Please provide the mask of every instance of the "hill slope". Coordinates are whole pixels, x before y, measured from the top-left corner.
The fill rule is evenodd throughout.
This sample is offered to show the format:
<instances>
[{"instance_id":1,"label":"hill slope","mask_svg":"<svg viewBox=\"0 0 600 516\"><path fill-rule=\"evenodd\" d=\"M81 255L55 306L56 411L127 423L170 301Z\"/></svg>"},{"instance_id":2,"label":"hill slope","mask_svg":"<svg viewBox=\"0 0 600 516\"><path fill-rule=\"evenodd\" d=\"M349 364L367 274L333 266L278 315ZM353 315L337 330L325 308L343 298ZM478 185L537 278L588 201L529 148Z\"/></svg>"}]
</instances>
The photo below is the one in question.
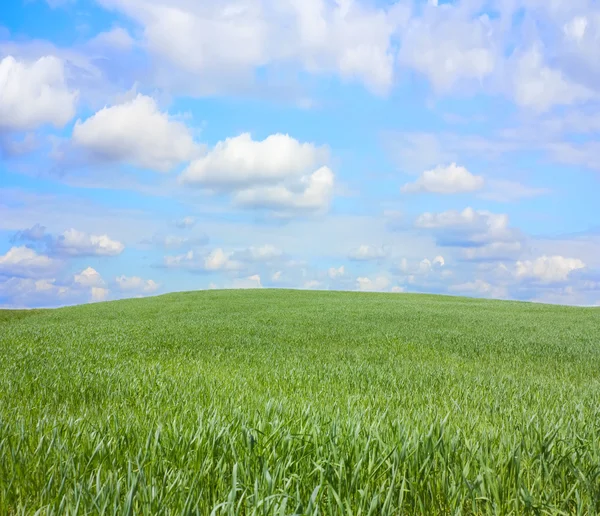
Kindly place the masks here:
<instances>
[{"instance_id":1,"label":"hill slope","mask_svg":"<svg viewBox=\"0 0 600 516\"><path fill-rule=\"evenodd\" d=\"M600 509L600 310L434 296L271 290L193 292L52 310L0 312L0 512L68 512L199 513L282 514L346 514L448 513L461 509L463 513L594 512Z\"/></svg>"}]
</instances>

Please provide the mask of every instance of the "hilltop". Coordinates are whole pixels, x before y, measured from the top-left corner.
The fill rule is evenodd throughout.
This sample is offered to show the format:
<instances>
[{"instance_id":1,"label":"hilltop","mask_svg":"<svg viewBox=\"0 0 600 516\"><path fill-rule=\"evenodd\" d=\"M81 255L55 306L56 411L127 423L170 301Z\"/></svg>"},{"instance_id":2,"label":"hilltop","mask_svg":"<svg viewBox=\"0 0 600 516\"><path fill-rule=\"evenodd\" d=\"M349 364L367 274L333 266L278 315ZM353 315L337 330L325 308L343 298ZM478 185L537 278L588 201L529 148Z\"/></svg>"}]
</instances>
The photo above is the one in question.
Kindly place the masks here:
<instances>
[{"instance_id":1,"label":"hilltop","mask_svg":"<svg viewBox=\"0 0 600 516\"><path fill-rule=\"evenodd\" d=\"M425 295L269 290L189 292L49 310L0 312L0 513L91 511L92 512L174 513L289 514L373 514L422 513L519 513L536 510L592 513L600 509L600 450L597 436L600 431L600 311L596 309Z\"/></svg>"}]
</instances>

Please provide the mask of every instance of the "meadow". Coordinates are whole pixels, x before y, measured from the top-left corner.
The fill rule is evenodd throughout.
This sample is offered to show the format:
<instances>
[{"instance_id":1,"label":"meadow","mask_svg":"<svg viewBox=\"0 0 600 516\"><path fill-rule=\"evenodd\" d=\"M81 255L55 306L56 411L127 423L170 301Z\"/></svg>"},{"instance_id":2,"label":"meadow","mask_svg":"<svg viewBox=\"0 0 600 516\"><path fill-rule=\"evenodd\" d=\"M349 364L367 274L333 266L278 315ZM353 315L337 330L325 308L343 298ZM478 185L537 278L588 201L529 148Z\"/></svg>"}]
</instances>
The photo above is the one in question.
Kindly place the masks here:
<instances>
[{"instance_id":1,"label":"meadow","mask_svg":"<svg viewBox=\"0 0 600 516\"><path fill-rule=\"evenodd\" d=\"M236 290L181 293L50 310L0 311L0 514L215 514L273 515L522 514L597 514L600 510L600 309L409 294L379 294L274 290Z\"/></svg>"}]
</instances>

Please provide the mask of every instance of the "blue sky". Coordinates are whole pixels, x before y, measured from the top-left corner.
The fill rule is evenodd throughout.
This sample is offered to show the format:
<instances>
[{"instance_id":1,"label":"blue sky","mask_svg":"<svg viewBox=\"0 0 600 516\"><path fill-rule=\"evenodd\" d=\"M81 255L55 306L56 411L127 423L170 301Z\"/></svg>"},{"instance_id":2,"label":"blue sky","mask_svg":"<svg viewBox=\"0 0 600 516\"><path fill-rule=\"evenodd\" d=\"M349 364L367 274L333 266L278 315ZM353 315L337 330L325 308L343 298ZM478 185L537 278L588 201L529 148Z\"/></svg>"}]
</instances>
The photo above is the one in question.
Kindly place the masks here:
<instances>
[{"instance_id":1,"label":"blue sky","mask_svg":"<svg viewBox=\"0 0 600 516\"><path fill-rule=\"evenodd\" d=\"M600 6L594 1L550 2L538 0L388 1L358 0L94 0L13 0L0 8L0 307L56 306L196 289L273 287L435 293L582 305L600 305L600 58Z\"/></svg>"}]
</instances>

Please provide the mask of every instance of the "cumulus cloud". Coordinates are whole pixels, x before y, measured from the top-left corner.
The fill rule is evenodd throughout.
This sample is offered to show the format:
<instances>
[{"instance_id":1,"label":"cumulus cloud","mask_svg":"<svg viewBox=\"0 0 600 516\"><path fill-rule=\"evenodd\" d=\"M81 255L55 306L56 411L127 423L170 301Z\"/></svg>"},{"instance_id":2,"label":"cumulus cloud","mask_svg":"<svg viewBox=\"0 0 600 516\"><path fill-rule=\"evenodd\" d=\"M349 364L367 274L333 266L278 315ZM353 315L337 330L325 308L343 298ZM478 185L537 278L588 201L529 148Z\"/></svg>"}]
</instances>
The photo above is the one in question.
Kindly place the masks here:
<instances>
[{"instance_id":1,"label":"cumulus cloud","mask_svg":"<svg viewBox=\"0 0 600 516\"><path fill-rule=\"evenodd\" d=\"M427 77L436 91L445 92L451 89L458 83L465 80L481 81L493 73L497 59L492 28L488 16L475 16L466 9L449 4L424 7L422 16L413 18L404 32L399 57L401 63L412 68Z\"/></svg>"},{"instance_id":2,"label":"cumulus cloud","mask_svg":"<svg viewBox=\"0 0 600 516\"><path fill-rule=\"evenodd\" d=\"M191 3L184 0L144 2L124 0L102 0L103 4L120 11L143 27L143 43L155 58L163 81L185 80L188 91L213 92L226 85L230 88L244 78L251 77L255 68L271 65L298 64L309 73L320 74L336 73L345 79L359 81L376 94L388 92L393 80L394 60L391 39L401 14L397 8L386 10L367 7L361 2L349 1L332 3L321 0L306 2L247 2L230 5L209 2Z\"/></svg>"},{"instance_id":3,"label":"cumulus cloud","mask_svg":"<svg viewBox=\"0 0 600 516\"><path fill-rule=\"evenodd\" d=\"M12 56L6 56L0 62L0 129L17 130L31 130L48 123L58 128L62 127L74 117L78 92L69 88L66 82L64 64L59 58L52 56L44 56L32 62L19 61Z\"/></svg>"},{"instance_id":4,"label":"cumulus cloud","mask_svg":"<svg viewBox=\"0 0 600 516\"><path fill-rule=\"evenodd\" d=\"M467 247L462 250L463 257L468 260L494 260L514 258L520 254L523 250L523 245L519 240L505 242L501 241L492 242L476 247Z\"/></svg>"},{"instance_id":5,"label":"cumulus cloud","mask_svg":"<svg viewBox=\"0 0 600 516\"><path fill-rule=\"evenodd\" d=\"M200 252L191 250L184 254L173 256L165 256L163 262L164 266L168 268L181 268L194 271L216 272L217 271L233 271L243 269L243 263L232 259L233 253L227 252L220 248L217 248L209 252Z\"/></svg>"},{"instance_id":6,"label":"cumulus cloud","mask_svg":"<svg viewBox=\"0 0 600 516\"><path fill-rule=\"evenodd\" d=\"M555 105L571 105L591 99L594 95L593 91L582 85L571 81L565 77L561 70L548 67L544 64L541 50L537 47L533 47L526 52L519 56L517 60L513 86L515 99L518 104L532 109L538 112L546 111Z\"/></svg>"},{"instance_id":7,"label":"cumulus cloud","mask_svg":"<svg viewBox=\"0 0 600 516\"><path fill-rule=\"evenodd\" d=\"M4 281L0 281L0 300L8 301L8 306L15 308L45 306L55 306L63 303L72 297L72 291L66 286L56 284L56 279L52 278L44 279L36 279L16 277L12 277Z\"/></svg>"},{"instance_id":8,"label":"cumulus cloud","mask_svg":"<svg viewBox=\"0 0 600 516\"><path fill-rule=\"evenodd\" d=\"M516 277L520 279L529 279L539 281L543 283L557 283L567 281L571 273L576 270L585 268L586 264L582 260L574 258L567 258L559 255L551 256L544 255L533 260L517 261L515 266L516 272Z\"/></svg>"},{"instance_id":9,"label":"cumulus cloud","mask_svg":"<svg viewBox=\"0 0 600 516\"><path fill-rule=\"evenodd\" d=\"M104 301L108 298L109 292L109 290L105 288L99 287L92 287L91 292L91 302L99 302Z\"/></svg>"},{"instance_id":10,"label":"cumulus cloud","mask_svg":"<svg viewBox=\"0 0 600 516\"><path fill-rule=\"evenodd\" d=\"M239 278L234 280L232 284L232 288L241 289L263 288L261 283L261 279L259 275L253 275L246 278Z\"/></svg>"},{"instance_id":11,"label":"cumulus cloud","mask_svg":"<svg viewBox=\"0 0 600 516\"><path fill-rule=\"evenodd\" d=\"M79 231L71 228L55 239L54 248L57 252L66 254L72 256L115 256L121 254L125 247L121 242L113 240L106 235L94 235Z\"/></svg>"},{"instance_id":12,"label":"cumulus cloud","mask_svg":"<svg viewBox=\"0 0 600 516\"><path fill-rule=\"evenodd\" d=\"M235 258L243 261L262 262L268 262L282 258L284 254L282 250L270 244L266 244L261 246L252 246L245 250L241 251L235 253Z\"/></svg>"},{"instance_id":13,"label":"cumulus cloud","mask_svg":"<svg viewBox=\"0 0 600 516\"><path fill-rule=\"evenodd\" d=\"M46 232L46 227L36 223L34 226L16 232L11 239L12 242L33 242L37 245L41 245L49 255L86 256L115 256L121 253L125 247L121 242L112 239L106 235L95 235L86 233L72 228L65 231L62 234L55 236Z\"/></svg>"},{"instance_id":14,"label":"cumulus cloud","mask_svg":"<svg viewBox=\"0 0 600 516\"><path fill-rule=\"evenodd\" d=\"M341 266L338 268L333 267L328 269L328 275L330 279L337 279L344 276L345 274L345 270L344 266Z\"/></svg>"},{"instance_id":15,"label":"cumulus cloud","mask_svg":"<svg viewBox=\"0 0 600 516\"><path fill-rule=\"evenodd\" d=\"M384 258L388 255L386 251L383 247L378 247L370 245L364 245L364 244L353 250L348 255L349 259L357 261L363 261L376 260Z\"/></svg>"},{"instance_id":16,"label":"cumulus cloud","mask_svg":"<svg viewBox=\"0 0 600 516\"><path fill-rule=\"evenodd\" d=\"M30 228L27 228L16 232L11 239L12 242L27 241L40 241L46 238L46 228L38 223L37 223Z\"/></svg>"},{"instance_id":17,"label":"cumulus cloud","mask_svg":"<svg viewBox=\"0 0 600 516\"><path fill-rule=\"evenodd\" d=\"M154 99L139 93L134 99L109 107L105 107L84 121L78 120L75 125L72 137L73 143L89 152L96 159L109 162L121 162L161 172L167 172L180 163L191 159L198 150L190 132L184 124L174 120L166 113L160 111Z\"/></svg>"},{"instance_id":18,"label":"cumulus cloud","mask_svg":"<svg viewBox=\"0 0 600 516\"><path fill-rule=\"evenodd\" d=\"M311 174L300 178L295 182L273 186L259 186L241 190L233 196L233 202L240 207L266 209L275 211L283 215L298 212L321 212L327 209L332 197L334 185L334 174L328 167L323 166Z\"/></svg>"},{"instance_id":19,"label":"cumulus cloud","mask_svg":"<svg viewBox=\"0 0 600 516\"><path fill-rule=\"evenodd\" d=\"M426 258L421 261L418 268L418 273L423 274L427 274L433 270L445 266L445 259L441 256L437 256L431 261Z\"/></svg>"},{"instance_id":20,"label":"cumulus cloud","mask_svg":"<svg viewBox=\"0 0 600 516\"><path fill-rule=\"evenodd\" d=\"M5 254L0 256L0 274L7 276L38 277L55 271L59 267L60 262L45 255L39 254L34 250L24 246L13 247Z\"/></svg>"},{"instance_id":21,"label":"cumulus cloud","mask_svg":"<svg viewBox=\"0 0 600 516\"><path fill-rule=\"evenodd\" d=\"M477 210L469 207L461 211L450 210L445 212L437 213L425 212L415 220L415 228L433 231L438 244L444 246L467 247L474 247L481 246L495 242L514 242L518 237L517 232L509 227L509 217L505 214L495 214L486 210Z\"/></svg>"},{"instance_id":22,"label":"cumulus cloud","mask_svg":"<svg viewBox=\"0 0 600 516\"><path fill-rule=\"evenodd\" d=\"M436 274L437 276L445 270L446 261L443 256L437 254L433 259L425 258L417 262L410 263L406 258L403 258L398 262L392 266L391 270L395 273L399 273L403 275L408 275L408 282L413 283L417 280L414 278L418 276L423 277Z\"/></svg>"},{"instance_id":23,"label":"cumulus cloud","mask_svg":"<svg viewBox=\"0 0 600 516\"><path fill-rule=\"evenodd\" d=\"M100 274L96 270L91 267L88 267L79 273L74 275L74 282L78 285L82 287L87 287L91 288L96 287L104 287L105 283Z\"/></svg>"},{"instance_id":24,"label":"cumulus cloud","mask_svg":"<svg viewBox=\"0 0 600 516\"><path fill-rule=\"evenodd\" d=\"M447 289L451 292L466 294L473 294L486 297L499 298L505 298L507 295L507 291L506 287L500 286L495 286L481 279L476 279L476 280L454 285L452 285Z\"/></svg>"},{"instance_id":25,"label":"cumulus cloud","mask_svg":"<svg viewBox=\"0 0 600 516\"><path fill-rule=\"evenodd\" d=\"M99 273L93 267L87 267L87 268L73 276L74 289L80 293L86 292L89 297L88 300L91 302L98 302L106 300L109 295L109 290L106 286L105 282Z\"/></svg>"},{"instance_id":26,"label":"cumulus cloud","mask_svg":"<svg viewBox=\"0 0 600 516\"><path fill-rule=\"evenodd\" d=\"M259 183L276 183L291 177L298 177L314 170L318 162L327 159L327 149L317 147L311 143L302 143L286 134L273 134L261 141L254 141L248 132L239 136L227 139L218 143L207 155L192 162L184 171L180 177L181 182L225 189L232 189Z\"/></svg>"},{"instance_id":27,"label":"cumulus cloud","mask_svg":"<svg viewBox=\"0 0 600 516\"><path fill-rule=\"evenodd\" d=\"M439 166L430 170L424 171L418 179L414 182L405 184L402 188L402 192L409 193L425 192L443 194L452 194L475 191L483 188L484 182L483 177L474 175L464 167L452 163L447 166Z\"/></svg>"},{"instance_id":28,"label":"cumulus cloud","mask_svg":"<svg viewBox=\"0 0 600 516\"><path fill-rule=\"evenodd\" d=\"M238 268L237 263L229 259L232 254L224 252L221 248L217 248L210 253L204 260L204 265L207 270L211 270L233 269Z\"/></svg>"},{"instance_id":29,"label":"cumulus cloud","mask_svg":"<svg viewBox=\"0 0 600 516\"><path fill-rule=\"evenodd\" d=\"M566 38L574 41L578 43L581 43L584 37L589 24L588 19L584 16L576 16L568 22L563 25L563 31Z\"/></svg>"},{"instance_id":30,"label":"cumulus cloud","mask_svg":"<svg viewBox=\"0 0 600 516\"><path fill-rule=\"evenodd\" d=\"M389 279L383 276L379 276L371 280L369 277L358 277L356 281L357 289L361 291L381 291L386 290L390 283Z\"/></svg>"},{"instance_id":31,"label":"cumulus cloud","mask_svg":"<svg viewBox=\"0 0 600 516\"><path fill-rule=\"evenodd\" d=\"M41 276L39 280L33 269L28 269L29 277L21 277L15 276L3 278L3 273L0 269L0 303L12 307L51 307L79 303L103 301L111 297L111 291L105 281L97 270L91 267L87 267L79 272L59 279L44 275L51 271L43 270L37 271ZM121 276L116 278L114 284L120 293L141 295L154 293L160 286L152 280L144 280L138 277L131 277Z\"/></svg>"},{"instance_id":32,"label":"cumulus cloud","mask_svg":"<svg viewBox=\"0 0 600 516\"><path fill-rule=\"evenodd\" d=\"M320 281L313 279L304 282L302 288L310 290L319 288L322 284Z\"/></svg>"},{"instance_id":33,"label":"cumulus cloud","mask_svg":"<svg viewBox=\"0 0 600 516\"><path fill-rule=\"evenodd\" d=\"M286 134L274 134L261 141L254 141L248 132L228 139L218 143L207 155L192 162L179 177L179 183L233 193L233 204L246 208L257 208L273 210L281 213L299 211L320 211L326 209L333 193L334 175L329 167L321 164L327 161L328 155L327 147L318 147L311 143L302 143Z\"/></svg>"},{"instance_id":34,"label":"cumulus cloud","mask_svg":"<svg viewBox=\"0 0 600 516\"><path fill-rule=\"evenodd\" d=\"M115 281L119 289L124 292L129 292L149 294L158 290L159 286L153 279L145 280L137 276L128 277L124 275L122 275L115 278Z\"/></svg>"}]
</instances>

